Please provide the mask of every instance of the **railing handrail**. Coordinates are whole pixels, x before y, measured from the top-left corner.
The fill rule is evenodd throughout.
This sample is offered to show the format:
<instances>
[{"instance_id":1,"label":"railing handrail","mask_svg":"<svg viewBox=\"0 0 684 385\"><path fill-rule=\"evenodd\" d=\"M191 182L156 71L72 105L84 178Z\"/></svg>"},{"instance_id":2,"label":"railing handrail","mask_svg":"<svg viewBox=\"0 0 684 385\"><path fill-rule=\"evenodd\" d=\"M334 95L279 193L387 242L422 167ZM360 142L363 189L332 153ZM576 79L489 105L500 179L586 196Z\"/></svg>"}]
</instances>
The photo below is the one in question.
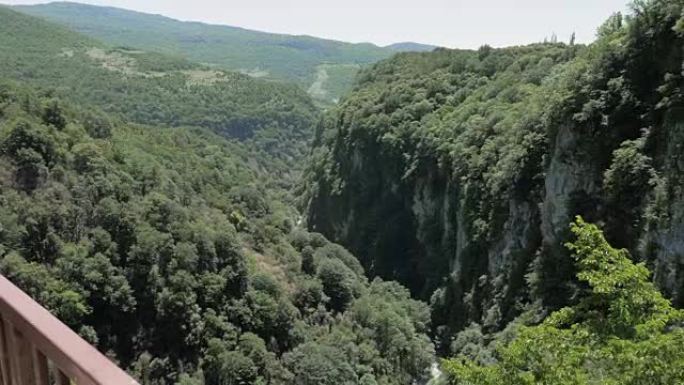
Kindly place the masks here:
<instances>
[{"instance_id":1,"label":"railing handrail","mask_svg":"<svg viewBox=\"0 0 684 385\"><path fill-rule=\"evenodd\" d=\"M0 315L5 322L9 321L18 331L55 365L78 385L137 385L136 381L102 354L30 297L0 274Z\"/></svg>"}]
</instances>

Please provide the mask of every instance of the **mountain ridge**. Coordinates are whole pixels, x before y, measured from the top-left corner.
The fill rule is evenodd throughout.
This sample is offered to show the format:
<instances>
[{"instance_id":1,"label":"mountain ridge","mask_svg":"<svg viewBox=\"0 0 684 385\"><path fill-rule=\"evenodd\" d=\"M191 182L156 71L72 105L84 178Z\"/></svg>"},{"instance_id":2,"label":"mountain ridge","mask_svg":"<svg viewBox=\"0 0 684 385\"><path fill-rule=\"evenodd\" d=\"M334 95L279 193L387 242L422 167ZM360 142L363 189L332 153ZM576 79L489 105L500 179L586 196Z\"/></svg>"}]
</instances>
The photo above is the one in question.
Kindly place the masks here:
<instances>
[{"instance_id":1,"label":"mountain ridge","mask_svg":"<svg viewBox=\"0 0 684 385\"><path fill-rule=\"evenodd\" d=\"M398 43L384 48L371 43L349 43L337 40L319 38L306 35L292 35L257 31L246 28L193 21L182 21L158 14L151 14L114 7L104 7L71 2L54 2L45 4L13 6L13 9L67 26L78 32L116 46L123 46L182 56L190 60L267 79L293 81L306 90L316 82L320 66L341 66L340 71L329 71L331 75L323 86L325 91L314 95L321 101L330 102L339 98L348 90L356 72L348 69L350 65L367 65L389 57L398 52L415 49L426 50L432 47L416 43Z\"/></svg>"},{"instance_id":2,"label":"mountain ridge","mask_svg":"<svg viewBox=\"0 0 684 385\"><path fill-rule=\"evenodd\" d=\"M383 46L383 48L386 48L394 50L398 52L408 52L413 51L418 52L431 51L440 47L434 45L414 42L407 41L403 42L398 42Z\"/></svg>"},{"instance_id":3,"label":"mountain ridge","mask_svg":"<svg viewBox=\"0 0 684 385\"><path fill-rule=\"evenodd\" d=\"M1 6L0 11L0 32L4 37L0 42L4 53L0 58L0 76L22 81L32 87L50 90L55 96L67 98L77 103L95 105L107 112L137 123L177 127L182 126L205 127L230 138L264 145L261 149L280 157L288 164L294 158L300 158L318 112L309 96L294 85L257 79L232 71L215 69L177 57L152 52L112 47L55 23Z\"/></svg>"}]
</instances>

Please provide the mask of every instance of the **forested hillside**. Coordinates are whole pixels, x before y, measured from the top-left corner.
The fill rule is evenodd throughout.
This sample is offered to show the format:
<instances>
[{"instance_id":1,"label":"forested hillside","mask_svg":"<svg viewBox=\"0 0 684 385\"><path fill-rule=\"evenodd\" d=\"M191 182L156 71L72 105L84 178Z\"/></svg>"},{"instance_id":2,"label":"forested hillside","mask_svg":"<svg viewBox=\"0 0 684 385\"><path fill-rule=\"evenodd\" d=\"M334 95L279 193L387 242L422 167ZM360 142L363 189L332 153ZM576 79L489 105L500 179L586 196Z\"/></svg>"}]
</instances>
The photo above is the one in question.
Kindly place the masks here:
<instances>
[{"instance_id":1,"label":"forested hillside","mask_svg":"<svg viewBox=\"0 0 684 385\"><path fill-rule=\"evenodd\" d=\"M430 315L427 305L411 298L408 290L395 282L367 278L357 259L344 248L298 226L300 216L292 204L292 186L317 112L308 96L294 87L255 80L247 76L210 70L190 62L141 51L115 49L52 24L0 7L0 266L0 272L145 385L158 384L410 384L425 378L434 359L434 347L429 337Z\"/></svg>"},{"instance_id":2,"label":"forested hillside","mask_svg":"<svg viewBox=\"0 0 684 385\"><path fill-rule=\"evenodd\" d=\"M270 186L269 177L250 167L248 150L210 133L182 128L163 128L117 123L97 111L65 104L55 109L54 98L3 82L0 93L0 272L141 380L143 384L219 384L234 383L309 384L371 383L406 384L423 377L434 356L428 336L429 314L427 306L410 298L408 291L394 282L367 281L357 260L344 249L320 236L294 228L295 212L278 201L279 189Z\"/></svg>"},{"instance_id":3,"label":"forested hillside","mask_svg":"<svg viewBox=\"0 0 684 385\"><path fill-rule=\"evenodd\" d=\"M400 51L413 51L432 50L433 46L411 43L398 44L384 48L371 44L354 44L305 36L297 36L259 32L235 27L180 21L157 15L152 15L121 9L65 2L15 7L23 12L48 19L115 46L129 47L185 57L193 61L210 64L221 68L243 72L255 77L290 81L298 84L318 99L327 102L337 100L348 90L359 66L373 63ZM319 82L321 88L310 88Z\"/></svg>"},{"instance_id":4,"label":"forested hillside","mask_svg":"<svg viewBox=\"0 0 684 385\"><path fill-rule=\"evenodd\" d=\"M459 354L475 329L487 336L499 331L524 312L529 322L540 321L547 312L575 303L584 286L575 277L576 268L564 243L572 238L568 225L576 214L601 225L610 244L629 250L634 260L646 262L659 289L679 307L683 304L684 211L681 156L684 122L683 80L684 2L677 0L636 1L633 16L614 15L599 28L597 42L585 47L568 42L495 49L485 46L476 51L440 50L430 53L402 53L363 72L354 92L326 117L318 132L308 172L308 225L356 253L370 273L407 284L415 295L430 301L435 334L441 354Z\"/></svg>"},{"instance_id":5,"label":"forested hillside","mask_svg":"<svg viewBox=\"0 0 684 385\"><path fill-rule=\"evenodd\" d=\"M303 155L317 117L317 111L309 97L295 86L258 80L241 74L216 70L176 57L123 48L113 48L54 24L0 6L0 76L18 80L47 91L57 97L67 98L79 104L97 105L104 111L134 122L153 125L206 127L224 136L250 142L254 149L281 158L283 171L292 166L293 160Z\"/></svg>"},{"instance_id":6,"label":"forested hillside","mask_svg":"<svg viewBox=\"0 0 684 385\"><path fill-rule=\"evenodd\" d=\"M401 385L606 384L661 385L684 383L684 157L684 0L637 0L631 16L616 14L598 28L597 41L587 46L557 41L505 48L401 53L361 70L353 87L351 77L377 48L188 23L115 9L60 3L23 9L71 24L91 37L0 5L0 272L140 381L142 385L323 384ZM299 85L275 82L217 68L260 69L263 58L302 65L278 67L283 79L298 79ZM353 89L339 104L322 113L300 85L316 73L309 92L319 96ZM229 41L251 61L218 55ZM414 43L398 43L386 51L423 50ZM246 49L252 38L264 42L265 51ZM342 79L333 86L323 80L331 76ZM159 44L158 53L142 49Z\"/></svg>"}]
</instances>

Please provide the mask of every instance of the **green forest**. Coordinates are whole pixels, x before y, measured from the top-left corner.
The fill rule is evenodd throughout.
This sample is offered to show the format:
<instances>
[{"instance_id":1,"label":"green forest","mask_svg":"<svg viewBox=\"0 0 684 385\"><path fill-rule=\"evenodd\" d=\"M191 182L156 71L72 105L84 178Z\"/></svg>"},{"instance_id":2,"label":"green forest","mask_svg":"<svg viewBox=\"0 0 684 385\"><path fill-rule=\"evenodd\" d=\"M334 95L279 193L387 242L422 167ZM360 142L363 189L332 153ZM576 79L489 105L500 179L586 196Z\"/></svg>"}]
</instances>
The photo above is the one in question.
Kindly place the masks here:
<instances>
[{"instance_id":1,"label":"green forest","mask_svg":"<svg viewBox=\"0 0 684 385\"><path fill-rule=\"evenodd\" d=\"M293 85L255 80L246 75L217 70L176 57L125 48L113 48L59 26L1 7L0 12L3 22L0 26L1 40L0 74L31 86L51 91L57 97L67 97L80 105L95 105L105 112L120 116L127 121L160 126L189 126L206 127L227 136L253 142L255 150L269 152L285 161L302 156L306 150L301 144L306 142L316 121L317 110L308 96Z\"/></svg>"},{"instance_id":2,"label":"green forest","mask_svg":"<svg viewBox=\"0 0 684 385\"><path fill-rule=\"evenodd\" d=\"M634 1L631 14L615 14L597 28L597 40L588 46L552 40L525 46L496 49L486 45L474 51L441 49L428 53L402 53L362 71L352 92L324 117L316 131L311 158L305 173L307 188L300 205L306 212L309 228L348 248L372 275L400 282L408 287L414 297L430 303L433 341L439 357L458 357L445 364L447 379L457 384L666 384L683 382L682 355L677 349L681 318L672 308L684 305L682 185L684 24L682 0ZM600 227L609 245L595 237L587 251L583 232L594 234L599 230L579 224L579 240L569 225L579 215ZM620 254L604 261L595 252Z\"/></svg>"},{"instance_id":3,"label":"green forest","mask_svg":"<svg viewBox=\"0 0 684 385\"><path fill-rule=\"evenodd\" d=\"M128 11L69 3L0 10L0 272L143 385L354 385L503 385L684 384L684 91L684 0L635 0L630 14L616 13L597 28L597 41L587 45L552 40L508 48L448 49L401 43L373 57L351 44L334 48L345 55L365 57L326 63L313 54L282 77L260 78L235 71L246 65L208 54L209 45L154 40L177 28L212 28ZM344 79L331 88L342 97L338 103L316 101L301 84L311 71L323 69ZM237 47L245 44L228 28L213 31ZM79 14L86 25L72 25ZM241 31L245 40L259 33Z\"/></svg>"},{"instance_id":4,"label":"green forest","mask_svg":"<svg viewBox=\"0 0 684 385\"><path fill-rule=\"evenodd\" d=\"M414 43L403 43L382 47L367 43L354 44L308 36L298 36L268 33L227 26L214 25L192 22L184 22L161 16L108 7L100 7L68 2L54 2L54 3L19 6L15 9L56 22L116 47L129 47L181 57L229 70L239 71L259 78L292 81L307 91L317 81L320 71L326 71L326 78L321 86L321 92L310 92L316 101L327 105L343 96L351 87L358 65L368 65L402 51L429 51L436 47Z\"/></svg>"}]
</instances>

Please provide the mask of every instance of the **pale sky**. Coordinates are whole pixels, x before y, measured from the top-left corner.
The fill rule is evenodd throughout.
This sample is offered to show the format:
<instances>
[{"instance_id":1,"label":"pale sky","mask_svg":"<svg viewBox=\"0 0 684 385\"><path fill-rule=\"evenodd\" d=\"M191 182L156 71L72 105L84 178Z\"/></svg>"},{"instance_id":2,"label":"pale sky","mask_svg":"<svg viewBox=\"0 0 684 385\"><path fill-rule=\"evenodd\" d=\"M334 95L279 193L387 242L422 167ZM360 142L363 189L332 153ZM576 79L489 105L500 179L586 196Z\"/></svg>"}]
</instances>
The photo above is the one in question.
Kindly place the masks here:
<instances>
[{"instance_id":1,"label":"pale sky","mask_svg":"<svg viewBox=\"0 0 684 385\"><path fill-rule=\"evenodd\" d=\"M84 0L79 2L106 5L163 15L177 19L229 25L264 31L293 34L303 34L352 42L371 42L381 45L405 41L412 41L456 48L476 48L486 43L496 47L539 42L555 33L561 41L567 41L574 30L578 42L588 43L594 39L596 28L615 11L628 11L627 0L255 0L199 0L183 1L161 0ZM4 4L31 4L43 1L29 0L0 0Z\"/></svg>"}]
</instances>

